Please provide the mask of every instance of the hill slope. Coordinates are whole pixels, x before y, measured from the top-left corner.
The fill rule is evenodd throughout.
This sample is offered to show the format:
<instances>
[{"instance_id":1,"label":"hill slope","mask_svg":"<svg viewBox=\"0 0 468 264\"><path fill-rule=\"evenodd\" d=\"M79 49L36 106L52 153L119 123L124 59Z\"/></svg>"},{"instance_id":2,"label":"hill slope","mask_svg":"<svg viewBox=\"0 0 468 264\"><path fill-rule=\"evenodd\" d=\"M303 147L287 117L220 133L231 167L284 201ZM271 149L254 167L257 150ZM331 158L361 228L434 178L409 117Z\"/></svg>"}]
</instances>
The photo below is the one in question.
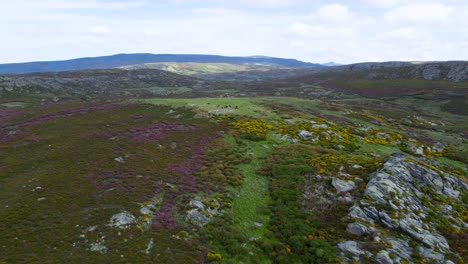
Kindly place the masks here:
<instances>
[{"instance_id":1,"label":"hill slope","mask_svg":"<svg viewBox=\"0 0 468 264\"><path fill-rule=\"evenodd\" d=\"M322 66L319 64L308 63L293 59L288 59L269 57L232 57L213 55L199 55L183 54L179 55L173 54L157 54L142 53L138 54L119 54L110 56L106 56L87 58L82 58L60 61L29 62L23 63L0 64L0 73L20 73L43 72L70 71L74 70L95 69L106 69L139 64L165 62L175 62L182 63L186 62L203 63L208 63L255 64L272 64L289 67L299 67Z\"/></svg>"}]
</instances>

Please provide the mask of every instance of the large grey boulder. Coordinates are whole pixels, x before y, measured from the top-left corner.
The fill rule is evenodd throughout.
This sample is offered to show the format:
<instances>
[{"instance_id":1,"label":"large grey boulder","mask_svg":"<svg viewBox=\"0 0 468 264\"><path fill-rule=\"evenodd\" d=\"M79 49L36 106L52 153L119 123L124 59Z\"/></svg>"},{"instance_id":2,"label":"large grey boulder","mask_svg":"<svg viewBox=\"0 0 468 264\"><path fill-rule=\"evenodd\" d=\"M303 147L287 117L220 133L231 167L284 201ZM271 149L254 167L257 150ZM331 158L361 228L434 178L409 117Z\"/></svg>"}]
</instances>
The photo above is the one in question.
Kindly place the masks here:
<instances>
[{"instance_id":1,"label":"large grey boulder","mask_svg":"<svg viewBox=\"0 0 468 264\"><path fill-rule=\"evenodd\" d=\"M129 228L130 225L134 224L136 220L135 216L130 213L131 212L124 211L123 212L113 215L110 220L109 225L110 226L118 228L123 230Z\"/></svg>"},{"instance_id":2,"label":"large grey boulder","mask_svg":"<svg viewBox=\"0 0 468 264\"><path fill-rule=\"evenodd\" d=\"M332 186L336 189L337 193L349 192L350 191L354 189L355 189L356 186L354 182L352 181L346 181L333 177L332 180Z\"/></svg>"}]
</instances>

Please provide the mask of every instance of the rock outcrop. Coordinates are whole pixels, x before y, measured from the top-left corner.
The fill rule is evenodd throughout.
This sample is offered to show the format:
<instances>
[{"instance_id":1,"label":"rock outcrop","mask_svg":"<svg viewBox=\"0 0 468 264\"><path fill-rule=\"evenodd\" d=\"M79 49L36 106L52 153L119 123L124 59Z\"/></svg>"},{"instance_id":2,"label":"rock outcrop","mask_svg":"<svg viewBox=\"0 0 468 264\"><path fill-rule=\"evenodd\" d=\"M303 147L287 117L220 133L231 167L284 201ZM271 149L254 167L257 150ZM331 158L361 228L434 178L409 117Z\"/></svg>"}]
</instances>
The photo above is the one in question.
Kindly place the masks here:
<instances>
[{"instance_id":1,"label":"rock outcrop","mask_svg":"<svg viewBox=\"0 0 468 264\"><path fill-rule=\"evenodd\" d=\"M441 227L461 231L468 226L460 216L467 207L461 200L460 193L468 191L468 186L465 181L414 158L396 152L384 162L382 169L372 174L364 191L364 197L356 204L350 208L349 215L352 221L347 228L348 233L358 236L368 235L386 247L377 252L373 252L375 263L399 263L404 260L408 263L416 263L419 261L412 259L416 256L432 263L450 263L446 256L452 253L447 238L441 233ZM351 244L355 248L361 248L370 242L360 241L346 242L348 246L339 243L338 248L344 253L351 253L353 258L360 257L356 250L349 250Z\"/></svg>"}]
</instances>

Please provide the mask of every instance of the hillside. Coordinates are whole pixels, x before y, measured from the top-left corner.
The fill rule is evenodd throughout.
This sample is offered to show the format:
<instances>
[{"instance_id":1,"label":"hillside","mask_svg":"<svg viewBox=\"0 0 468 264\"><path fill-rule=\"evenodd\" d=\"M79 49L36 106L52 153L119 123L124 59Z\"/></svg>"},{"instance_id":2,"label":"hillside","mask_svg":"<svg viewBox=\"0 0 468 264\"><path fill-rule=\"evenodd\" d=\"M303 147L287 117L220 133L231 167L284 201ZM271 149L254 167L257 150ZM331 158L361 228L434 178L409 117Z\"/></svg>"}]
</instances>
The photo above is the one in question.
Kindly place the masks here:
<instances>
[{"instance_id":1,"label":"hillside","mask_svg":"<svg viewBox=\"0 0 468 264\"><path fill-rule=\"evenodd\" d=\"M345 72L360 72L365 75L367 79L413 79L436 80L463 81L468 80L468 61L450 61L446 62L422 62L418 63L400 62L368 63L362 63L339 66L328 69L326 71Z\"/></svg>"},{"instance_id":2,"label":"hillside","mask_svg":"<svg viewBox=\"0 0 468 264\"><path fill-rule=\"evenodd\" d=\"M67 98L108 99L125 98L131 96L171 95L184 94L189 95L206 92L210 92L215 89L224 89L233 88L232 84L224 82L213 82L199 79L192 77L154 69L127 70L117 69L112 69L108 70L93 70L47 73L35 73L15 75L0 75L0 101L11 100L18 97L39 98L46 100L51 100L57 97L62 99Z\"/></svg>"},{"instance_id":3,"label":"hillside","mask_svg":"<svg viewBox=\"0 0 468 264\"><path fill-rule=\"evenodd\" d=\"M144 53L142 54L119 54L115 55L90 58L81 58L69 60L59 61L29 62L22 63L0 64L0 73L20 73L43 72L49 72L68 71L92 69L107 69L125 66L136 65L148 63L168 62L187 63L185 62L200 63L218 63L241 64L258 64L275 65L287 67L303 67L322 66L319 64L308 63L293 59L288 59L269 57L232 57L212 55L194 55L188 54L184 55L168 54L150 54Z\"/></svg>"},{"instance_id":4,"label":"hillside","mask_svg":"<svg viewBox=\"0 0 468 264\"><path fill-rule=\"evenodd\" d=\"M310 68L288 70L302 73L283 78L272 73L286 69L237 71L231 64L206 69L207 64L162 63L163 67L172 66L177 73L155 69L113 69L0 75L0 223L0 263L286 263L414 263L461 264L467 262L468 162L468 81L449 77L466 75L465 64L449 62L427 66L402 63L367 64L340 66L331 71L309 73ZM426 67L440 69L437 78L425 79ZM218 76L220 80L195 78L202 71Z\"/></svg>"},{"instance_id":5,"label":"hillside","mask_svg":"<svg viewBox=\"0 0 468 264\"><path fill-rule=\"evenodd\" d=\"M331 99L342 97L364 96L370 98L385 98L394 100L407 96L436 101L445 103L447 111L459 114L468 114L466 107L468 98L467 62L441 62L439 63L411 64L405 63L367 63L334 67L327 67L327 71L305 68L277 68L273 70L269 67L226 64L180 63L166 63L150 64L143 67L131 66L125 69L93 70L12 75L0 75L0 102L8 102L17 97L27 97L32 100L51 100L71 98L94 99L159 96L176 97L254 96L259 95L293 96L312 99L316 98ZM153 68L162 68L170 71L159 70Z\"/></svg>"},{"instance_id":6,"label":"hillside","mask_svg":"<svg viewBox=\"0 0 468 264\"><path fill-rule=\"evenodd\" d=\"M424 108L411 108L415 102L398 102L393 106L387 105L385 100L373 101L361 98L326 101L281 97L150 99L102 103L51 103L21 108L0 105L0 215L1 219L0 260L7 263L56 262L87 263L117 262L198 263L346 263L354 260L360 263L388 263L391 259L405 263L462 263L466 258L467 162L466 157L467 141L457 132L468 124L467 119L440 112L427 113Z\"/></svg>"}]
</instances>

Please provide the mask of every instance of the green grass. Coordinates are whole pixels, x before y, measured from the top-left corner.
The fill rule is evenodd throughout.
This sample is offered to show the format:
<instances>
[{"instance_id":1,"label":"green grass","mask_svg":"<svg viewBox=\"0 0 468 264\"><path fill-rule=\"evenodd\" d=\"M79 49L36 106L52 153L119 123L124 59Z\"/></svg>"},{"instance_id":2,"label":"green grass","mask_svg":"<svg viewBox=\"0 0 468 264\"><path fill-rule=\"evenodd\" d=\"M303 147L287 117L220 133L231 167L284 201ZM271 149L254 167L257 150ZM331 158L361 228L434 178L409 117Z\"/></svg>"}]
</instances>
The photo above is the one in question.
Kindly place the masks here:
<instances>
[{"instance_id":1,"label":"green grass","mask_svg":"<svg viewBox=\"0 0 468 264\"><path fill-rule=\"evenodd\" d=\"M138 88L126 89L129 91L136 91L136 90L148 92L154 95L160 95L164 96L169 95L174 95L188 93L192 92L192 89L187 87L151 87L147 88Z\"/></svg>"},{"instance_id":2,"label":"green grass","mask_svg":"<svg viewBox=\"0 0 468 264\"><path fill-rule=\"evenodd\" d=\"M237 196L233 201L233 208L234 224L246 238L254 238L257 240L262 240L266 239L265 235L268 230L270 215L269 217L268 208L270 204L269 183L268 178L255 172L262 167L266 157L274 151L274 144L280 143L274 138L269 136L266 141L251 141L243 140L242 142L246 144L248 153L252 153L252 163L240 165L239 170L243 177L243 182ZM262 257L263 252L254 249L254 254L253 258L255 263L270 263L265 259L259 258L259 253ZM261 223L262 227L256 227L254 223Z\"/></svg>"},{"instance_id":3,"label":"green grass","mask_svg":"<svg viewBox=\"0 0 468 264\"><path fill-rule=\"evenodd\" d=\"M436 160L442 164L448 166L448 167L452 167L461 171L468 175L468 165L464 163L459 161L455 161L444 157L440 157L436 159Z\"/></svg>"},{"instance_id":4,"label":"green grass","mask_svg":"<svg viewBox=\"0 0 468 264\"><path fill-rule=\"evenodd\" d=\"M275 113L272 108L275 104L281 104L290 106L299 111L305 109L310 112L318 110L319 108L320 101L295 98L291 97L257 97L253 98L245 97L232 97L228 98L182 98L172 99L157 98L138 100L147 103L162 105L169 105L175 107L186 107L191 108L198 112L207 113L223 109L232 110L231 114L248 116L265 119L276 119L280 117L281 113Z\"/></svg>"},{"instance_id":5,"label":"green grass","mask_svg":"<svg viewBox=\"0 0 468 264\"><path fill-rule=\"evenodd\" d=\"M230 110L233 114L267 118L269 117L271 118L275 116L271 111L265 107L258 104L259 100L258 99L244 98L206 98L174 99L164 99L157 98L153 99L146 99L142 101L149 103L164 105L168 105L176 107L186 107L191 108L198 112L207 113L215 111L224 110Z\"/></svg>"},{"instance_id":6,"label":"green grass","mask_svg":"<svg viewBox=\"0 0 468 264\"><path fill-rule=\"evenodd\" d=\"M397 147L390 145L383 145L375 144L364 143L360 144L360 148L355 152L365 155L363 154L371 153L375 153L385 157L390 155L393 153L397 152L401 152L401 150Z\"/></svg>"}]
</instances>

